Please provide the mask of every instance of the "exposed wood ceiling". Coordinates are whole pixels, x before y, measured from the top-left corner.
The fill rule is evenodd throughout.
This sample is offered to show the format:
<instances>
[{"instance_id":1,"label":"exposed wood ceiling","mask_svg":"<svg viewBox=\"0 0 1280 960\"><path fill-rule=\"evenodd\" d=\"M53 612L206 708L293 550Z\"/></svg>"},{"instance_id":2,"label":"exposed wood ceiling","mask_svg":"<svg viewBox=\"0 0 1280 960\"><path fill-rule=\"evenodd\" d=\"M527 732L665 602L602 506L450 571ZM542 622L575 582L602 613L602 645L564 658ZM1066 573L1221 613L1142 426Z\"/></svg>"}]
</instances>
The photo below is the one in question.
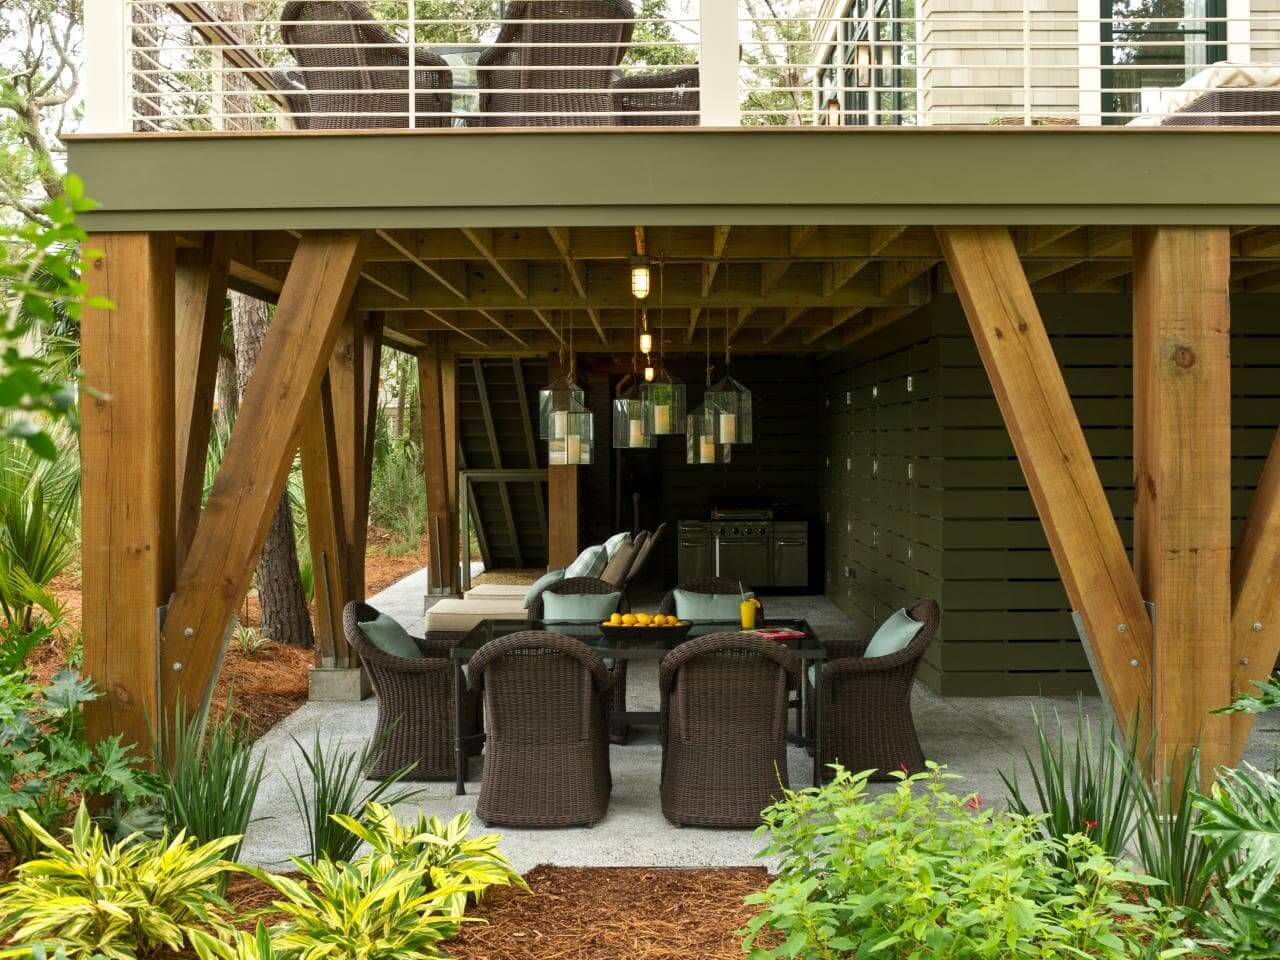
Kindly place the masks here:
<instances>
[{"instance_id":1,"label":"exposed wood ceiling","mask_svg":"<svg viewBox=\"0 0 1280 960\"><path fill-rule=\"evenodd\" d=\"M641 251L652 260L652 292L643 305L667 352L702 351L707 335L719 347L728 333L736 352L825 353L842 348L916 310L938 293L952 290L932 229L917 227L734 227L711 225L704 227L654 227L404 230L379 230L371 239L355 297L359 308L383 312L389 344L411 350L431 340L467 354L521 355L546 353L569 341L582 352L630 352L636 315L630 288L630 259ZM1035 292L1122 292L1128 289L1131 260L1130 230L1116 227L1045 226L1017 228L1014 240ZM273 298L297 247L297 236L284 231L234 234L232 283L248 293ZM1247 292L1280 292L1280 227L1254 227L1232 233L1232 290Z\"/></svg>"}]
</instances>

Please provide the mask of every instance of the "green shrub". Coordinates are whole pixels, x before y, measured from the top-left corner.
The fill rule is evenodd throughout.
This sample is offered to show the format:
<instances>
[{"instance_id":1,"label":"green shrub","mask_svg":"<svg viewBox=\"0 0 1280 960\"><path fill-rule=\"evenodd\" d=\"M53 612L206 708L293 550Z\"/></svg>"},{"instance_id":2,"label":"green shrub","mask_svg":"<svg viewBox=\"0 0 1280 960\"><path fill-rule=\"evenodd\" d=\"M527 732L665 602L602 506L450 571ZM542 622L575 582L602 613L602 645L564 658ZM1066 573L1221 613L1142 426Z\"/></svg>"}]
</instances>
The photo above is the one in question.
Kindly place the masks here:
<instances>
[{"instance_id":1,"label":"green shrub","mask_svg":"<svg viewBox=\"0 0 1280 960\"><path fill-rule=\"evenodd\" d=\"M370 489L370 520L372 524L395 534L401 547L406 551L415 549L427 534L427 515L421 451L418 445L409 440L389 441L385 454L375 462Z\"/></svg>"},{"instance_id":2,"label":"green shrub","mask_svg":"<svg viewBox=\"0 0 1280 960\"><path fill-rule=\"evenodd\" d=\"M1280 957L1280 779L1250 766L1241 769L1221 771L1208 797L1198 796L1193 802L1203 816L1194 830L1213 845L1210 867L1217 872L1219 881L1211 890L1211 907L1197 917L1204 934L1227 950L1232 957Z\"/></svg>"},{"instance_id":3,"label":"green shrub","mask_svg":"<svg viewBox=\"0 0 1280 960\"><path fill-rule=\"evenodd\" d=\"M1073 740L1068 743L1062 718L1058 715L1056 733L1051 736L1038 714L1034 715L1039 753L1024 752L1031 771L1038 807L1029 804L1022 792L1016 775L1000 774L1008 790L1010 808L1025 817L1039 816L1044 837L1061 841L1078 834L1085 834L1110 857L1121 857L1133 835L1141 785L1138 781L1140 766L1134 747L1125 745L1112 725L1104 720L1097 740L1081 704L1077 710Z\"/></svg>"},{"instance_id":4,"label":"green shrub","mask_svg":"<svg viewBox=\"0 0 1280 960\"><path fill-rule=\"evenodd\" d=\"M1196 830L1202 814L1195 802L1200 781L1200 766L1198 750L1191 750L1184 756L1181 768L1171 770L1153 784L1144 776L1138 778L1139 813L1136 832L1139 862L1146 873L1160 882L1152 888L1151 894L1169 907L1197 909L1204 903L1214 876L1213 843Z\"/></svg>"},{"instance_id":5,"label":"green shrub","mask_svg":"<svg viewBox=\"0 0 1280 960\"><path fill-rule=\"evenodd\" d=\"M349 860L357 850L361 839L341 825L334 817L363 818L369 805L380 802L391 805L413 798L420 791L397 786L413 767L408 766L379 781L369 782L365 774L384 746L385 737L369 741L359 752L337 748L332 740L323 743L317 730L310 751L294 738L294 743L302 753L302 766L295 765L293 781L287 783L296 809L308 835L309 857L313 862L324 859L336 861Z\"/></svg>"},{"instance_id":6,"label":"green shrub","mask_svg":"<svg viewBox=\"0 0 1280 960\"><path fill-rule=\"evenodd\" d=\"M156 956L159 951L193 949L201 960L210 960L218 955L218 938L230 934L224 917L228 908L216 890L215 881L228 866L221 854L237 841L233 836L202 845L183 835L157 841L130 838L131 842L110 844L81 805L65 846L24 813L19 813L41 848L41 855L19 866L14 880L0 888L0 937L19 947L12 956L30 956L36 943L60 948L70 960L131 960Z\"/></svg>"},{"instance_id":7,"label":"green shrub","mask_svg":"<svg viewBox=\"0 0 1280 960\"><path fill-rule=\"evenodd\" d=\"M136 760L116 735L90 746L84 737L83 704L97 698L90 682L69 669L62 669L38 695L15 693L18 689L10 680L0 687L5 693L0 699L0 834L20 861L32 856L39 847L39 838L29 829L29 822L50 831L64 824L81 796L110 811L112 816L129 820L129 808L153 800L152 784L135 770Z\"/></svg>"},{"instance_id":8,"label":"green shrub","mask_svg":"<svg viewBox=\"0 0 1280 960\"><path fill-rule=\"evenodd\" d=\"M168 763L158 763L160 800L166 824L171 832L185 831L187 835L202 841L210 841L229 836L242 837L248 828L255 800L265 772L263 758L254 759L248 722L233 717L232 704L229 699L221 718L193 717L179 703L172 719ZM233 860L239 855L241 844L238 840L230 849L228 856ZM154 744L153 753L160 754Z\"/></svg>"},{"instance_id":9,"label":"green shrub","mask_svg":"<svg viewBox=\"0 0 1280 960\"><path fill-rule=\"evenodd\" d=\"M429 871L427 878L433 887L438 889L458 881L468 884L477 897L488 887L496 885L514 885L527 889L523 880L507 858L497 847L502 838L496 834L469 837L472 819L470 813L458 814L446 824L437 817L420 813L415 824L407 825L400 824L389 807L376 803L369 803L362 820L340 815L332 817L336 823L370 846L372 856L380 856L394 862L422 859ZM466 907L464 901L450 905L460 916Z\"/></svg>"},{"instance_id":10,"label":"green shrub","mask_svg":"<svg viewBox=\"0 0 1280 960\"><path fill-rule=\"evenodd\" d=\"M313 863L295 858L293 862L306 883L253 868L242 868L283 895L262 913L284 913L289 920L271 929L272 946L287 956L308 959L327 957L366 960L415 960L440 956L439 942L454 936L463 918L452 910L453 903L474 889L458 880L431 890L423 882L430 869L424 859L396 862L390 858L373 856L350 862L335 862L325 859Z\"/></svg>"},{"instance_id":11,"label":"green shrub","mask_svg":"<svg viewBox=\"0 0 1280 960\"><path fill-rule=\"evenodd\" d=\"M781 860L777 880L747 901L762 908L743 931L745 949L753 959L875 957L883 960L981 958L1143 957L1149 940L1162 946L1171 937L1162 911L1127 902L1122 892L1146 880L1123 869L1086 836L1046 839L1036 818L981 808L978 797L960 797L945 789L952 777L932 763L926 773L901 778L894 790L872 798L867 792L868 773L853 774L840 768L829 786L786 792L783 800L764 811L761 833L769 838L761 856Z\"/></svg>"}]
</instances>

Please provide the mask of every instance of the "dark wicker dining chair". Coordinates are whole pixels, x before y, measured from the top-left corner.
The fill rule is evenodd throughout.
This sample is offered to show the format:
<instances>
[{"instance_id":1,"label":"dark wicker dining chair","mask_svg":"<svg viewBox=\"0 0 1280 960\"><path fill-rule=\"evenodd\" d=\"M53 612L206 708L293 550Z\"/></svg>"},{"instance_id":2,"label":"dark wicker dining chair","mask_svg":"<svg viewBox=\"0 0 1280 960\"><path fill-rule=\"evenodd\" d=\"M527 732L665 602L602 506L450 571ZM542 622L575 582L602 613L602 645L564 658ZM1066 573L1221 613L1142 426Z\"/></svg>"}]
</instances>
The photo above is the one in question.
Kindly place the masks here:
<instances>
[{"instance_id":1,"label":"dark wicker dining chair","mask_svg":"<svg viewBox=\"0 0 1280 960\"><path fill-rule=\"evenodd\" d=\"M487 824L531 827L593 824L606 814L611 790L606 716L611 679L600 657L579 640L549 632L523 631L489 641L469 660L471 684L482 691L486 731L483 776L476 814Z\"/></svg>"},{"instance_id":2,"label":"dark wicker dining chair","mask_svg":"<svg viewBox=\"0 0 1280 960\"><path fill-rule=\"evenodd\" d=\"M759 825L761 811L778 798L788 783L786 749L786 714L790 693L801 677L799 659L781 643L736 633L710 634L682 644L663 658L659 669L663 754L661 784L662 810L668 820L681 825L751 827Z\"/></svg>"},{"instance_id":3,"label":"dark wicker dining chair","mask_svg":"<svg viewBox=\"0 0 1280 960\"><path fill-rule=\"evenodd\" d=\"M693 67L657 74L638 73L615 79L613 86L614 111L619 115L617 122L625 126L697 126L700 122L700 76L698 67Z\"/></svg>"},{"instance_id":4,"label":"dark wicker dining chair","mask_svg":"<svg viewBox=\"0 0 1280 960\"><path fill-rule=\"evenodd\" d=\"M346 639L359 656L370 677L377 696L378 711L374 737L385 742L368 776L385 777L410 764L415 764L406 777L411 780L452 779L455 775L455 707L453 693L453 662L449 656L450 644L440 644L413 637L424 656L420 659L406 659L386 653L368 641L358 623L374 620L380 611L362 602L350 602L344 607L343 622ZM479 697L474 691L464 690L462 708L464 735L479 732Z\"/></svg>"},{"instance_id":5,"label":"dark wicker dining chair","mask_svg":"<svg viewBox=\"0 0 1280 960\"><path fill-rule=\"evenodd\" d=\"M410 94L409 52L404 43L379 24L367 4L358 0L291 0L281 11L281 37L293 55L307 92L307 129L408 128L412 99L415 128L452 126L452 73L443 58L427 49L417 49L412 98Z\"/></svg>"},{"instance_id":6,"label":"dark wicker dining chair","mask_svg":"<svg viewBox=\"0 0 1280 960\"><path fill-rule=\"evenodd\" d=\"M628 0L514 0L506 5L504 20L495 43L480 55L476 65L481 117L475 118L475 126L607 126L616 124L611 88L614 70L622 60L632 39L634 10Z\"/></svg>"},{"instance_id":7,"label":"dark wicker dining chair","mask_svg":"<svg viewBox=\"0 0 1280 960\"><path fill-rule=\"evenodd\" d=\"M883 657L867 658L863 655L871 637L823 642L827 659L821 664L821 768L824 780L833 776L829 764L837 762L852 771L877 770L872 780L890 780L893 773L904 769L911 774L924 771L925 758L915 728L910 701L914 677L920 660L936 635L940 622L940 608L933 599L919 599L905 609L910 617L924 625L905 649Z\"/></svg>"},{"instance_id":8,"label":"dark wicker dining chair","mask_svg":"<svg viewBox=\"0 0 1280 960\"><path fill-rule=\"evenodd\" d=\"M693 593L712 595L728 595L741 596L743 587L738 582L718 577L708 577L704 578L695 578L680 584L665 594L659 606L658 613L671 615L676 613L675 591L680 590ZM764 615L763 601L757 616L762 619Z\"/></svg>"}]
</instances>

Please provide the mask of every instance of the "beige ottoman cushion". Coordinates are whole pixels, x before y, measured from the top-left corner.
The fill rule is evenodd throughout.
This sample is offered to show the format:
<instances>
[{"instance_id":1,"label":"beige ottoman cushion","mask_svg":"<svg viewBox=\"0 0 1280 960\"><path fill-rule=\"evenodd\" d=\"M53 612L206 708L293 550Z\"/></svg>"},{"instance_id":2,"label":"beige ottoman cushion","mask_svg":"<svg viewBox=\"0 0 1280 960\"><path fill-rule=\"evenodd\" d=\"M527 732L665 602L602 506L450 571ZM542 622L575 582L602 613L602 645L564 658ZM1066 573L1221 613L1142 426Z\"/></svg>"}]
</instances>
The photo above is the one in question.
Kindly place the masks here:
<instances>
[{"instance_id":1,"label":"beige ottoman cushion","mask_svg":"<svg viewBox=\"0 0 1280 960\"><path fill-rule=\"evenodd\" d=\"M428 610L425 617L425 628L428 634L435 631L462 632L470 630L485 619L521 620L528 619L522 596L513 598L487 597L468 599L444 599L439 601Z\"/></svg>"},{"instance_id":2,"label":"beige ottoman cushion","mask_svg":"<svg viewBox=\"0 0 1280 960\"><path fill-rule=\"evenodd\" d=\"M523 585L519 584L487 583L475 585L463 595L465 599L497 598L516 598L523 599L532 584Z\"/></svg>"}]
</instances>

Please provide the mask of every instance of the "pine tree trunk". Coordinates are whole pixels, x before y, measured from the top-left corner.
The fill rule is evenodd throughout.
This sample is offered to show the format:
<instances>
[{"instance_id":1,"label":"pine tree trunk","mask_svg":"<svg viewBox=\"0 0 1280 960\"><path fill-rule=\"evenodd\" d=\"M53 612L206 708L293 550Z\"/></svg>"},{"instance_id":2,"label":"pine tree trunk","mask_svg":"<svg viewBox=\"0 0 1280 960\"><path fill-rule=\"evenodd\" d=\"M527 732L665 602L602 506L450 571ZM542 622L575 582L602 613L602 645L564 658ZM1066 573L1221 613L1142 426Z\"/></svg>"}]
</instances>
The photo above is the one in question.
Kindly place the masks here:
<instances>
[{"instance_id":1,"label":"pine tree trunk","mask_svg":"<svg viewBox=\"0 0 1280 960\"><path fill-rule=\"evenodd\" d=\"M275 510L257 569L257 579L263 634L278 642L307 646L314 645L314 634L298 565L291 507L286 491ZM266 305L252 298L232 293L232 307L238 387L241 398L259 356L269 323L269 313Z\"/></svg>"}]
</instances>

